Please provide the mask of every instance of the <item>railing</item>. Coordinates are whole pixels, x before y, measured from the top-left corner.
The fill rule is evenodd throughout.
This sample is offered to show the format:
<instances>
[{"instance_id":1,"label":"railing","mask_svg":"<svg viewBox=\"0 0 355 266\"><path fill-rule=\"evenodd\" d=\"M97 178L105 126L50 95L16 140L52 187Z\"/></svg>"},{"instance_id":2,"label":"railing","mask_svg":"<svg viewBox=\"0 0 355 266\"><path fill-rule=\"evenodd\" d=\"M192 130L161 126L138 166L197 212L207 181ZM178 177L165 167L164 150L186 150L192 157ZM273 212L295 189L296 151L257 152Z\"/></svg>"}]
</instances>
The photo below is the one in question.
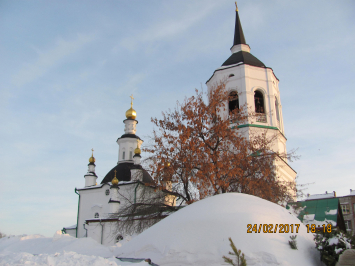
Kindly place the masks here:
<instances>
[{"instance_id":1,"label":"railing","mask_svg":"<svg viewBox=\"0 0 355 266\"><path fill-rule=\"evenodd\" d=\"M267 122L266 114L262 113L256 113L256 122L268 123Z\"/></svg>"}]
</instances>

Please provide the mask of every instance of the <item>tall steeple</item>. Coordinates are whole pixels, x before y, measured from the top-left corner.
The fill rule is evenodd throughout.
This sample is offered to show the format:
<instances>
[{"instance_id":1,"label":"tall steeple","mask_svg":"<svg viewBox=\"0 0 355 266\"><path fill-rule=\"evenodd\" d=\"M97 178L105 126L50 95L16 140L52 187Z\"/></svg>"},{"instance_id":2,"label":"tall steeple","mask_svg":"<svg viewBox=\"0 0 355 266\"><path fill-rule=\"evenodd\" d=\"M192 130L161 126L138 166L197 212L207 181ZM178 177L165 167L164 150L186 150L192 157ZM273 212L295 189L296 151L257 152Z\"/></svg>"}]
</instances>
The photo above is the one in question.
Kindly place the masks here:
<instances>
[{"instance_id":1,"label":"tall steeple","mask_svg":"<svg viewBox=\"0 0 355 266\"><path fill-rule=\"evenodd\" d=\"M239 52L245 52L250 53L250 48L248 44L247 46L245 39L240 20L239 15L239 11L237 6L237 2L235 2L236 8L236 14L235 23L234 36L233 45L231 48L232 55ZM245 57L250 57L250 55L245 53L239 53L239 55L234 55L233 58L232 63L233 65L236 58L234 57L238 57L237 61L238 60L245 60L244 56ZM258 62L258 66L263 66L263 64ZM223 65L227 62L228 64L231 63L226 61Z\"/></svg>"},{"instance_id":2,"label":"tall steeple","mask_svg":"<svg viewBox=\"0 0 355 266\"><path fill-rule=\"evenodd\" d=\"M253 136L264 134L266 138L272 140L270 144L270 149L281 154L286 154L286 141L283 123L282 109L279 86L279 81L271 68L267 67L258 59L250 53L250 47L246 43L239 16L238 8L236 7L236 14L234 35L234 39L230 57L218 68L214 72L212 76L206 83L209 92L215 89L217 84L224 83L229 95L229 99L225 109L220 111L220 116L229 119L229 113L237 108L246 107L249 113L247 121L243 124L230 122L232 128L240 128L239 132L249 140L253 140ZM287 163L287 159L274 162L277 166L280 179L287 182L295 180L296 173Z\"/></svg>"},{"instance_id":3,"label":"tall steeple","mask_svg":"<svg viewBox=\"0 0 355 266\"><path fill-rule=\"evenodd\" d=\"M242 44L246 44L245 39L242 28L241 23L239 17L238 11L237 2L235 2L236 8L236 15L235 26L234 39L233 46L236 45Z\"/></svg>"}]
</instances>

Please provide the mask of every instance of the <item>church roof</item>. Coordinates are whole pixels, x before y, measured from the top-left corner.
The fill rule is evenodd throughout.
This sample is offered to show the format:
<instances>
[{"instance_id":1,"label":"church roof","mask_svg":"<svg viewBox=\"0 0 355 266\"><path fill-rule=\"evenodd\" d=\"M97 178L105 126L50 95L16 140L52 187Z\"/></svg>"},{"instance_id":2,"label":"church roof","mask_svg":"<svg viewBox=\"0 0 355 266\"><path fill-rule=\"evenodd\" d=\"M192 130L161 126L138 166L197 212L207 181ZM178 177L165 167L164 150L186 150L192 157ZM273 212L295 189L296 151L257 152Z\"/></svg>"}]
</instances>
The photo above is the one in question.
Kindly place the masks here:
<instances>
[{"instance_id":1,"label":"church roof","mask_svg":"<svg viewBox=\"0 0 355 266\"><path fill-rule=\"evenodd\" d=\"M258 59L249 52L241 50L240 51L234 52L222 65L223 66L228 66L240 63L247 64L253 66L260 67L264 67L265 69L265 65ZM235 27L234 34L233 45L231 49L233 52L233 47L240 45L247 45L245 39L243 31L239 17L238 8L237 6L236 9L236 14Z\"/></svg>"},{"instance_id":2,"label":"church roof","mask_svg":"<svg viewBox=\"0 0 355 266\"><path fill-rule=\"evenodd\" d=\"M235 28L234 39L233 46L235 45L242 44L246 44L246 43L244 35L241 24L239 17L238 8L236 8L236 13Z\"/></svg>"},{"instance_id":3,"label":"church roof","mask_svg":"<svg viewBox=\"0 0 355 266\"><path fill-rule=\"evenodd\" d=\"M137 135L133 134L124 134L119 138L117 139L126 138L133 138L140 139Z\"/></svg>"},{"instance_id":4,"label":"church roof","mask_svg":"<svg viewBox=\"0 0 355 266\"><path fill-rule=\"evenodd\" d=\"M143 169L141 165L135 165L132 163L127 162L123 163L120 163L110 170L101 182L101 184L107 183L111 181L114 177L114 172L116 169L116 175L118 180L121 181L131 181L131 169L142 169L143 171L143 183L153 183L153 180L149 173L144 169Z\"/></svg>"},{"instance_id":5,"label":"church roof","mask_svg":"<svg viewBox=\"0 0 355 266\"><path fill-rule=\"evenodd\" d=\"M221 65L223 66L227 66L236 64L241 63L259 67L266 67L262 62L250 53L245 51L240 51L236 53L234 53Z\"/></svg>"}]
</instances>

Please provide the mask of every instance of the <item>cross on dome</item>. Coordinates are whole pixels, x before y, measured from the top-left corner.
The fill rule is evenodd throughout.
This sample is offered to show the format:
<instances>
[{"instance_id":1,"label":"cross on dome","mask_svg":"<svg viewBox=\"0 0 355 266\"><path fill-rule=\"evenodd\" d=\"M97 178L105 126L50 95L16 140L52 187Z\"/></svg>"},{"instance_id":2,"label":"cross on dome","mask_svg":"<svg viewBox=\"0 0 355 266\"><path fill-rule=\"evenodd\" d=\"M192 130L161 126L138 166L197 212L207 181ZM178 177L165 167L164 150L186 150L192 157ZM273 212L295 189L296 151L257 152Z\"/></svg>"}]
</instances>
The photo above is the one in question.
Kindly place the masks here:
<instances>
[{"instance_id":1,"label":"cross on dome","mask_svg":"<svg viewBox=\"0 0 355 266\"><path fill-rule=\"evenodd\" d=\"M131 99L131 109L133 107L133 103L134 97L133 99L133 94L130 96L129 96Z\"/></svg>"}]
</instances>

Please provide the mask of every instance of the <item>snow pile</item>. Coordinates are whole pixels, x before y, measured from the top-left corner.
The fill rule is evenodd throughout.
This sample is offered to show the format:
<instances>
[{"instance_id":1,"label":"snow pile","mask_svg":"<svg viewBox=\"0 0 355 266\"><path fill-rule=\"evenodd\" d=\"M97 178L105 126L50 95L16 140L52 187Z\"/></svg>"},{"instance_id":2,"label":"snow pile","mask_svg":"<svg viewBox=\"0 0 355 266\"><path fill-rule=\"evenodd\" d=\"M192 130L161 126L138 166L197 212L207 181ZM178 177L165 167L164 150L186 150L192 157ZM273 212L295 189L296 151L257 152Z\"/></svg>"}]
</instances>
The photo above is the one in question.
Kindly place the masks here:
<instances>
[{"instance_id":1,"label":"snow pile","mask_svg":"<svg viewBox=\"0 0 355 266\"><path fill-rule=\"evenodd\" d=\"M298 266L303 265L324 265L319 261L320 255L316 249L312 234L308 234L305 226L284 208L272 203L254 196L238 193L229 193L208 198L195 203L171 215L145 231L119 249L116 255L124 257L150 257L154 263L162 266L193 265L200 266L211 265L225 265L222 255L228 255L230 248L228 238L231 237L237 248L243 252L247 260L247 264L255 266L268 265ZM275 225L285 224L294 225L294 233L285 233L264 233L262 228L260 233L247 233L248 224L254 225L267 224ZM291 249L288 242L291 235L297 235L297 244L298 250ZM295 232L295 224L300 224L298 233Z\"/></svg>"},{"instance_id":2,"label":"snow pile","mask_svg":"<svg viewBox=\"0 0 355 266\"><path fill-rule=\"evenodd\" d=\"M88 266L102 266L100 265L121 266L131 265L140 266L145 266L150 265L146 262L133 263L127 262L122 262L114 257L114 253L116 253L120 245L110 247L106 247L98 243L94 240L90 238L85 238L77 239L68 235L64 235L59 231L51 238L50 238L39 235L21 236L10 236L0 239L0 266L15 265L49 265L54 266L58 265L75 266L83 265Z\"/></svg>"}]
</instances>

